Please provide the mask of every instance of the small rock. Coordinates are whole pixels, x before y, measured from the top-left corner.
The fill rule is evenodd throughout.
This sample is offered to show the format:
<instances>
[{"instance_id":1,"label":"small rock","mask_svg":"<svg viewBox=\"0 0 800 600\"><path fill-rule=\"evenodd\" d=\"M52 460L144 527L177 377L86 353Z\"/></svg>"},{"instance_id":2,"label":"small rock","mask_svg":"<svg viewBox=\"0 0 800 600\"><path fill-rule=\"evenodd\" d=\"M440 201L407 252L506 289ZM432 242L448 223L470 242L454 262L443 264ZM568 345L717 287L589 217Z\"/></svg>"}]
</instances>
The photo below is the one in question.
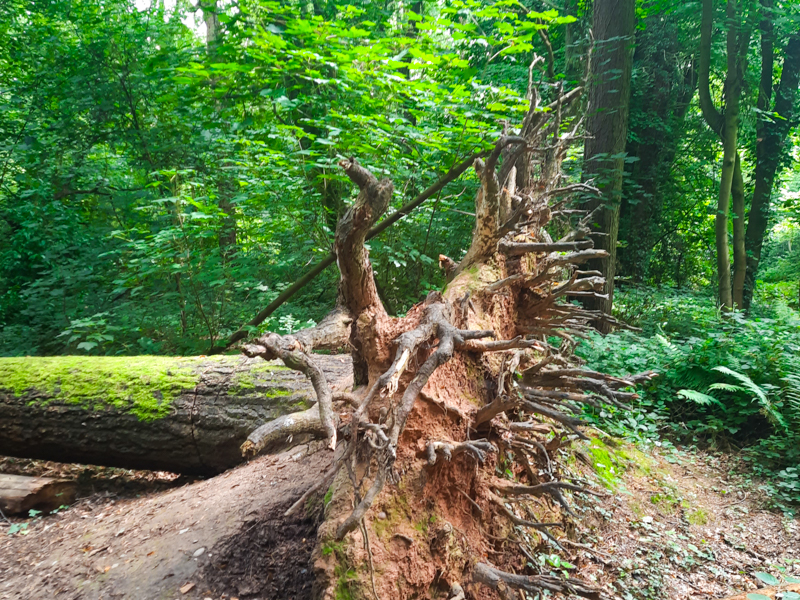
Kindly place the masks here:
<instances>
[{"instance_id":1,"label":"small rock","mask_svg":"<svg viewBox=\"0 0 800 600\"><path fill-rule=\"evenodd\" d=\"M382 511L378 513L377 518L380 520L386 520L387 518L387 514L384 512Z\"/></svg>"},{"instance_id":2,"label":"small rock","mask_svg":"<svg viewBox=\"0 0 800 600\"><path fill-rule=\"evenodd\" d=\"M181 535L189 531L189 528L186 528L179 531L179 535Z\"/></svg>"},{"instance_id":3,"label":"small rock","mask_svg":"<svg viewBox=\"0 0 800 600\"><path fill-rule=\"evenodd\" d=\"M194 558L198 558L199 557L204 553L205 549L204 547L201 547L194 552L193 555Z\"/></svg>"},{"instance_id":4,"label":"small rock","mask_svg":"<svg viewBox=\"0 0 800 600\"><path fill-rule=\"evenodd\" d=\"M653 517L651 516L644 516L642 519L643 522L648 524L653 522Z\"/></svg>"}]
</instances>

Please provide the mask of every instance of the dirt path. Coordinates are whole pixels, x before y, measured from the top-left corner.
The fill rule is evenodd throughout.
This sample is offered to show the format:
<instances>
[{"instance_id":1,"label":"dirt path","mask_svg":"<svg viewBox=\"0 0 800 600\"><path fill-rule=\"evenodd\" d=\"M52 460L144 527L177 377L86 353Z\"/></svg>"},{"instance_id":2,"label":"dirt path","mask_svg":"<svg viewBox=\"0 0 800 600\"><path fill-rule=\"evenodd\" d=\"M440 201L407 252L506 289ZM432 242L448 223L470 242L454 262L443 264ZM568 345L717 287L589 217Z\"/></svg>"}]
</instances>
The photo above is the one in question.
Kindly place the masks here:
<instances>
[{"instance_id":1,"label":"dirt path","mask_svg":"<svg viewBox=\"0 0 800 600\"><path fill-rule=\"evenodd\" d=\"M769 575L788 582L800 577L800 521L765 508L767 498L758 488L758 482L749 482L735 471L733 462L726 456L653 448L644 454L625 444L615 449L603 445L598 453L595 442L594 470L599 471L597 457L608 450L612 466L617 472L611 479L612 494L600 503L594 515L581 521L582 537L594 550L580 550L571 555L580 567L580 575L605 583L622 598L693 600L718 598L766 586ZM593 456L591 445L586 454Z\"/></svg>"},{"instance_id":2,"label":"dirt path","mask_svg":"<svg viewBox=\"0 0 800 600\"><path fill-rule=\"evenodd\" d=\"M0 599L27 600L42 598L152 600L182 598L258 597L300 600L310 598L310 570L304 573L314 542L316 526L313 520L286 522L279 518L284 508L303 493L330 464L331 453L324 451L309 455L309 447L299 447L281 455L261 458L213 478L138 498L112 500L91 496L65 511L31 522L26 535L0 536Z\"/></svg>"}]
</instances>

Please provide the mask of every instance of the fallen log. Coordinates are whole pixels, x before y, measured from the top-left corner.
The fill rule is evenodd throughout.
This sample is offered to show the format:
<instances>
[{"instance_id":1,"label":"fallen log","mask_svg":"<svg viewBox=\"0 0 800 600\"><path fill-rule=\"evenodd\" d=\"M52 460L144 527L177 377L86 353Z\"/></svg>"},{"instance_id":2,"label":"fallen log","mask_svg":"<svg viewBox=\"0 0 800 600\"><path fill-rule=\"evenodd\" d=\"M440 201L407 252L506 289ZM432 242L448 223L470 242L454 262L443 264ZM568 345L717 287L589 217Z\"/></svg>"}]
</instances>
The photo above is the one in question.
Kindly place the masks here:
<instances>
[{"instance_id":1,"label":"fallen log","mask_svg":"<svg viewBox=\"0 0 800 600\"><path fill-rule=\"evenodd\" d=\"M271 361L235 356L181 358L173 357L66 357L0 358L0 454L18 457L196 474L215 474L242 462L240 446L254 428L283 415L311 407L317 401L311 384L302 374ZM349 389L353 382L350 356L317 356L318 362L334 390Z\"/></svg>"},{"instance_id":2,"label":"fallen log","mask_svg":"<svg viewBox=\"0 0 800 600\"><path fill-rule=\"evenodd\" d=\"M67 480L41 477L33 477L18 475L0 474L0 509L5 515L27 514L29 510L34 509L50 511L62 506L71 504L75 499L77 488L77 483Z\"/></svg>"}]
</instances>

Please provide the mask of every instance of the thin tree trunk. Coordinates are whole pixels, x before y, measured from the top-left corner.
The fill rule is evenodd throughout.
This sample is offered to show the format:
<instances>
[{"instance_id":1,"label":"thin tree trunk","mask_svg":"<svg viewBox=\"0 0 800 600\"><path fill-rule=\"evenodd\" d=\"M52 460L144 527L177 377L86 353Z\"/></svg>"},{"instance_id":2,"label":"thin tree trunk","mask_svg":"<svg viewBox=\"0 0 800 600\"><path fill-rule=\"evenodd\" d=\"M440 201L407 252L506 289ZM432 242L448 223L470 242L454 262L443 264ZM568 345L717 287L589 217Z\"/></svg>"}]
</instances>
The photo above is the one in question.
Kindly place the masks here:
<instances>
[{"instance_id":1,"label":"thin tree trunk","mask_svg":"<svg viewBox=\"0 0 800 600\"><path fill-rule=\"evenodd\" d=\"M786 150L785 143L795 117L793 108L800 78L800 35L793 35L786 46L781 79L776 95L773 111L781 118L760 119L757 129L755 184L745 239L747 266L744 288L743 305L746 310L751 305L764 237L768 226L772 192L781 159ZM771 22L766 30L762 23L762 75L759 99L759 109L768 110L772 85L772 59Z\"/></svg>"},{"instance_id":2,"label":"thin tree trunk","mask_svg":"<svg viewBox=\"0 0 800 600\"><path fill-rule=\"evenodd\" d=\"M593 179L602 196L587 203L586 208L595 210L593 231L603 235L593 236L595 246L610 253L608 260L592 262L591 268L602 272L606 280L606 298L593 297L586 300L587 307L609 313L613 302L614 280L621 194L628 121L628 107L634 42L635 4L634 0L597 0L594 5L593 32L596 40L592 55L592 69L589 96L587 131L589 135L584 147L584 180Z\"/></svg>"},{"instance_id":3,"label":"thin tree trunk","mask_svg":"<svg viewBox=\"0 0 800 600\"><path fill-rule=\"evenodd\" d=\"M732 296L734 306L738 309L743 309L743 297L746 269L745 234L745 195L740 158L737 151L736 155L731 190L733 221L733 254L734 258L733 271Z\"/></svg>"},{"instance_id":4,"label":"thin tree trunk","mask_svg":"<svg viewBox=\"0 0 800 600\"><path fill-rule=\"evenodd\" d=\"M738 19L738 10L736 0L727 0L726 11L728 28L726 41L727 69L725 88L726 107L721 114L713 104L710 91L710 66L713 17L713 0L703 0L702 9L699 78L699 96L702 113L709 126L721 137L723 146L723 160L715 221L715 242L717 257L718 291L720 303L724 309L731 309L733 305L730 265L730 252L728 240L728 221L737 156L738 118L747 36L741 35Z\"/></svg>"}]
</instances>

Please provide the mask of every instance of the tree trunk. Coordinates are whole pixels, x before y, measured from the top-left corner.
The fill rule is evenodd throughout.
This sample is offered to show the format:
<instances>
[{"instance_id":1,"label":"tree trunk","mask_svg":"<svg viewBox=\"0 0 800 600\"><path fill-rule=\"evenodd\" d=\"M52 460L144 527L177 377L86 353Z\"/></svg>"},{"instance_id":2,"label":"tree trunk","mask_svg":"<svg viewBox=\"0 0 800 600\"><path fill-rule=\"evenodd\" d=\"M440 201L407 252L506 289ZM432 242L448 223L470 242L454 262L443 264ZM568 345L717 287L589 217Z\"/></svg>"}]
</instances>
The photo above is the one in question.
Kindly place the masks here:
<instances>
[{"instance_id":1,"label":"tree trunk","mask_svg":"<svg viewBox=\"0 0 800 600\"><path fill-rule=\"evenodd\" d=\"M285 367L240 357L199 358L133 357L57 357L49 358L0 358L0 454L27 458L198 474L216 474L243 461L239 447L256 426L286 414L311 406L316 399L310 384L302 375ZM350 357L318 356L319 363L337 389L351 386Z\"/></svg>"},{"instance_id":2,"label":"tree trunk","mask_svg":"<svg viewBox=\"0 0 800 600\"><path fill-rule=\"evenodd\" d=\"M732 298L734 306L738 309L743 309L743 298L746 270L745 229L745 194L739 154L737 151L736 156L731 190L733 225L733 271Z\"/></svg>"},{"instance_id":3,"label":"tree trunk","mask_svg":"<svg viewBox=\"0 0 800 600\"><path fill-rule=\"evenodd\" d=\"M772 192L781 159L786 151L786 139L795 118L794 103L800 77L800 35L793 35L787 43L780 84L777 90L773 110L780 118L760 116L757 129L755 184L745 239L747 266L744 288L743 305L746 310L751 305L764 237L768 226ZM771 22L762 25L762 73L758 107L765 112L769 108L772 85L772 55Z\"/></svg>"},{"instance_id":4,"label":"tree trunk","mask_svg":"<svg viewBox=\"0 0 800 600\"><path fill-rule=\"evenodd\" d=\"M719 302L724 309L732 309L734 302L731 282L730 253L728 239L728 224L734 175L738 158L738 120L740 100L746 56L748 36L742 31L739 21L739 11L736 0L726 0L727 34L726 38L727 70L725 84L725 109L721 114L714 105L710 90L710 70L713 15L713 0L703 0L702 7L699 76L699 96L701 109L706 122L721 138L723 146L723 158L715 221L715 242L717 257L718 287ZM740 212L744 213L743 196L737 198L737 206L741 203ZM740 243L739 272L743 268L741 252L744 245ZM734 227L744 227L742 221Z\"/></svg>"},{"instance_id":5,"label":"tree trunk","mask_svg":"<svg viewBox=\"0 0 800 600\"><path fill-rule=\"evenodd\" d=\"M598 0L594 3L593 28L595 43L591 60L592 67L589 96L587 127L588 138L584 147L583 181L592 179L603 195L586 203L586 208L597 211L594 216L594 231L601 235L593 236L595 246L609 252L608 260L591 262L589 268L601 271L606 280L606 298L592 298L585 300L586 307L610 313L613 301L615 267L624 161L628 124L628 108L634 40L635 4L633 0Z\"/></svg>"},{"instance_id":6,"label":"tree trunk","mask_svg":"<svg viewBox=\"0 0 800 600\"><path fill-rule=\"evenodd\" d=\"M695 61L685 57L678 36L678 28L674 20L655 15L646 20L644 28L637 27L633 69L644 68L651 74L633 88L630 103L630 117L629 138L626 148L627 155L639 159L626 166L634 192L624 193L620 211L620 227L619 236L625 243L618 248L618 265L621 274L640 282L653 277L650 265L658 244L674 235L671 225L663 219L665 188L672 176L672 169L679 147L687 128L686 118L697 86L697 72ZM676 63L681 66L680 70L675 69Z\"/></svg>"}]
</instances>

